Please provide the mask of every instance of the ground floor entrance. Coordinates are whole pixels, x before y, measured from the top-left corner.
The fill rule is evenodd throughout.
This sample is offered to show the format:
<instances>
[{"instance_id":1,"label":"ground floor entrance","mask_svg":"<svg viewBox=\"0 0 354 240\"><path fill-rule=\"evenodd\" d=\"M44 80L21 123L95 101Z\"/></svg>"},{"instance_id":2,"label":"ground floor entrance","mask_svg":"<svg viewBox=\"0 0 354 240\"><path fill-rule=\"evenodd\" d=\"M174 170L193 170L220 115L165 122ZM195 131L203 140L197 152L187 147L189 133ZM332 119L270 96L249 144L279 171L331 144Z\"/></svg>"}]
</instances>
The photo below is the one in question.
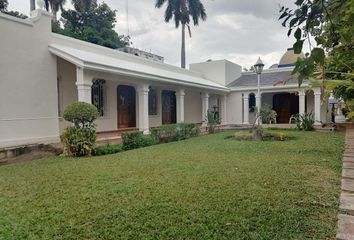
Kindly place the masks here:
<instances>
[{"instance_id":1,"label":"ground floor entrance","mask_svg":"<svg viewBox=\"0 0 354 240\"><path fill-rule=\"evenodd\" d=\"M136 127L136 97L135 88L131 86L124 85L120 85L117 89L117 104L118 108L117 110L118 118L117 116L118 122L118 129L127 128L132 128Z\"/></svg>"},{"instance_id":2,"label":"ground floor entrance","mask_svg":"<svg viewBox=\"0 0 354 240\"><path fill-rule=\"evenodd\" d=\"M278 93L280 94L275 94L273 97L273 105L272 107L275 112L276 110L277 116L277 123L282 124L290 123L289 122L291 117L299 113L299 98L296 94L292 93Z\"/></svg>"},{"instance_id":3,"label":"ground floor entrance","mask_svg":"<svg viewBox=\"0 0 354 240\"><path fill-rule=\"evenodd\" d=\"M176 104L176 95L174 91L163 90L161 94L162 108L162 124L172 124L176 123L177 118L176 109L177 111Z\"/></svg>"}]
</instances>

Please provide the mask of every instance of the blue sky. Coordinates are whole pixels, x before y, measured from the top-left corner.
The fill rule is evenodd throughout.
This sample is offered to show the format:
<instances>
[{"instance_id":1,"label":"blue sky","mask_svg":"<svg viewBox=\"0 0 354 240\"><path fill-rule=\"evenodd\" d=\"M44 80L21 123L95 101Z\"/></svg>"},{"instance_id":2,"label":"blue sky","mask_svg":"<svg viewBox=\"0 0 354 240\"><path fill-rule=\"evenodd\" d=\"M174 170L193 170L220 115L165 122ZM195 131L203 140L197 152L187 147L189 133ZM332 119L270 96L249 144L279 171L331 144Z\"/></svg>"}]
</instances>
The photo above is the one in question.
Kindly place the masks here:
<instances>
[{"instance_id":1,"label":"blue sky","mask_svg":"<svg viewBox=\"0 0 354 240\"><path fill-rule=\"evenodd\" d=\"M202 0L208 13L208 18L206 22L201 22L199 27L192 27L192 38L187 38L187 63L201 62L211 59L215 60L222 59L227 59L248 68L256 61L259 56L263 59L267 66L277 63L287 48L292 46L293 39L286 36L287 29L283 28L278 20L279 5L291 6L295 0ZM180 29L175 29L174 24L163 22L164 16L164 9L154 9L155 0L106 0L105 2L112 8L118 10L116 29L119 34L127 34L129 30L134 47L149 51L165 57L166 63L180 66L180 50L181 34ZM10 9L29 14L29 0L8 0ZM129 11L127 18L127 2ZM69 2L66 7L71 7Z\"/></svg>"}]
</instances>

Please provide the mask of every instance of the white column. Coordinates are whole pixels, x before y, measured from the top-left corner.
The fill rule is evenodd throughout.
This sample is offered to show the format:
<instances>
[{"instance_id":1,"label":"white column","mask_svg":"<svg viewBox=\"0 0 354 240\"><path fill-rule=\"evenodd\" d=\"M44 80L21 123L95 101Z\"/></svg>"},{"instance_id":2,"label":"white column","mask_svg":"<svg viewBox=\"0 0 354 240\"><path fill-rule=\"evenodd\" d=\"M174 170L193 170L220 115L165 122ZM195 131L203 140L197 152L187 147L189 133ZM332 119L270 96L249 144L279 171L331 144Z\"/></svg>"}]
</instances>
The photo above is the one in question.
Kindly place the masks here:
<instances>
[{"instance_id":1,"label":"white column","mask_svg":"<svg viewBox=\"0 0 354 240\"><path fill-rule=\"evenodd\" d=\"M257 111L259 112L261 108L261 92L259 95L257 92L256 97L256 103Z\"/></svg>"},{"instance_id":2,"label":"white column","mask_svg":"<svg viewBox=\"0 0 354 240\"><path fill-rule=\"evenodd\" d=\"M228 95L224 94L221 99L221 124L223 125L227 125L227 96Z\"/></svg>"},{"instance_id":3,"label":"white column","mask_svg":"<svg viewBox=\"0 0 354 240\"><path fill-rule=\"evenodd\" d=\"M305 112L305 98L306 94L305 94L304 90L300 90L298 96L299 94L299 115L303 115Z\"/></svg>"},{"instance_id":4,"label":"white column","mask_svg":"<svg viewBox=\"0 0 354 240\"><path fill-rule=\"evenodd\" d=\"M249 125L249 95L247 94L246 96L246 93L243 97L243 106L244 104L243 111L243 124L245 125Z\"/></svg>"},{"instance_id":5,"label":"white column","mask_svg":"<svg viewBox=\"0 0 354 240\"><path fill-rule=\"evenodd\" d=\"M203 126L207 126L205 125L207 124L205 120L206 120L207 115L209 108L209 93L202 93L202 118Z\"/></svg>"},{"instance_id":6,"label":"white column","mask_svg":"<svg viewBox=\"0 0 354 240\"><path fill-rule=\"evenodd\" d=\"M184 109L184 104L185 90L183 89L178 89L176 92L176 98L177 116L177 123L184 123L185 119L184 115L185 107Z\"/></svg>"},{"instance_id":7,"label":"white column","mask_svg":"<svg viewBox=\"0 0 354 240\"><path fill-rule=\"evenodd\" d=\"M315 120L315 125L321 125L321 91L318 87L317 89L314 89L314 104Z\"/></svg>"},{"instance_id":8,"label":"white column","mask_svg":"<svg viewBox=\"0 0 354 240\"><path fill-rule=\"evenodd\" d=\"M139 131L145 132L143 133L145 134L149 134L149 118L148 105L148 101L149 85L147 84L140 84L137 89L138 95L138 105L139 103L138 110L139 108L138 117L138 123Z\"/></svg>"},{"instance_id":9,"label":"white column","mask_svg":"<svg viewBox=\"0 0 354 240\"><path fill-rule=\"evenodd\" d=\"M78 101L81 102L92 103L91 96L92 98L91 93L92 81L87 81L86 79L85 81L83 68L79 67L77 67L76 70L76 84L78 92Z\"/></svg>"}]
</instances>

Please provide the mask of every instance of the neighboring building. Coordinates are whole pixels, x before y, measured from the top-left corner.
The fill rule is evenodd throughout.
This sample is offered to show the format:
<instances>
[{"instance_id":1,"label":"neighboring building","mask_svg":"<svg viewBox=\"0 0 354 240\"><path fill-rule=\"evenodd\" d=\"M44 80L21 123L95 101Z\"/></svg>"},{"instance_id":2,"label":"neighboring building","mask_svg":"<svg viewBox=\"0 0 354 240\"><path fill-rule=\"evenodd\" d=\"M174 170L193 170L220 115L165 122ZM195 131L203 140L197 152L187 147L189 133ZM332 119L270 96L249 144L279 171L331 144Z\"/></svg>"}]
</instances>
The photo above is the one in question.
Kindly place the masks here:
<instances>
[{"instance_id":1,"label":"neighboring building","mask_svg":"<svg viewBox=\"0 0 354 240\"><path fill-rule=\"evenodd\" d=\"M120 48L117 50L127 53L140 57L150 60L151 60L162 63L164 62L164 58L155 54L150 53L145 51L140 50L140 49L129 47L122 47L124 48Z\"/></svg>"},{"instance_id":2,"label":"neighboring building","mask_svg":"<svg viewBox=\"0 0 354 240\"><path fill-rule=\"evenodd\" d=\"M225 60L191 64L190 70L183 69L92 44L60 35L51 32L51 14L41 10L35 10L29 19L23 20L0 13L0 29L1 33L0 58L0 148L35 143L58 143L60 134L69 124L62 119L63 110L67 105L76 101L91 103L97 106L101 116L96 122L99 132L109 132L136 128L147 133L151 127L174 123L202 123L209 108L218 111L223 125L232 124L251 124L254 119L253 108L256 102L257 82L257 76L251 72L242 72L241 66ZM327 104L321 100L320 89L304 92L308 85L306 81L300 89L295 78L290 75L293 66L266 70L262 75L262 105L269 104L278 112L278 123L287 123L292 114L314 111L317 125L328 120Z\"/></svg>"}]
</instances>

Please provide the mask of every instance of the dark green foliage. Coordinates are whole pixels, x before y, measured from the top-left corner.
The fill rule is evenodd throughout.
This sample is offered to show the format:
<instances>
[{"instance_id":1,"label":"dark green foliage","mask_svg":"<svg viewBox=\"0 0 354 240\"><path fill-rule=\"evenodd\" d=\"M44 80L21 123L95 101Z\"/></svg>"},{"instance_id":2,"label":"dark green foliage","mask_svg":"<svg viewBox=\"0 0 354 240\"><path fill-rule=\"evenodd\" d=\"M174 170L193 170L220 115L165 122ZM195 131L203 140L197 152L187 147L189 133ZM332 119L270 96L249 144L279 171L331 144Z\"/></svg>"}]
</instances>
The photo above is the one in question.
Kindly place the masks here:
<instances>
[{"instance_id":1,"label":"dark green foliage","mask_svg":"<svg viewBox=\"0 0 354 240\"><path fill-rule=\"evenodd\" d=\"M151 134L153 138L158 143L164 143L176 141L184 140L189 138L198 136L200 133L200 129L198 125L196 124L170 124L168 125L164 125L160 127L154 128L151 130Z\"/></svg>"},{"instance_id":2,"label":"dark green foliage","mask_svg":"<svg viewBox=\"0 0 354 240\"><path fill-rule=\"evenodd\" d=\"M92 150L95 145L97 136L96 135L96 127L94 122L98 116L98 113L96 107L90 104L81 102L77 102L67 106L63 113L64 119L74 124L74 126L67 128L61 136L61 141L64 147L64 154L66 155L78 157L81 156L87 156L91 155Z\"/></svg>"},{"instance_id":3,"label":"dark green foliage","mask_svg":"<svg viewBox=\"0 0 354 240\"><path fill-rule=\"evenodd\" d=\"M205 117L205 121L207 124L207 129L209 133L210 134L214 134L217 126L218 125L221 123L221 118L220 118L216 115L214 111L208 110L207 116Z\"/></svg>"},{"instance_id":4,"label":"dark green foliage","mask_svg":"<svg viewBox=\"0 0 354 240\"><path fill-rule=\"evenodd\" d=\"M82 102L75 102L66 107L63 114L64 119L68 121L73 123L76 127L80 128L91 127L98 116L99 115L97 109L94 105Z\"/></svg>"},{"instance_id":5,"label":"dark green foliage","mask_svg":"<svg viewBox=\"0 0 354 240\"><path fill-rule=\"evenodd\" d=\"M123 147L122 144L108 144L106 145L97 147L93 149L92 154L94 156L100 156L112 154L118 153L123 151Z\"/></svg>"},{"instance_id":6,"label":"dark green foliage","mask_svg":"<svg viewBox=\"0 0 354 240\"><path fill-rule=\"evenodd\" d=\"M7 9L8 4L7 0L0 0L0 11L3 11Z\"/></svg>"},{"instance_id":7,"label":"dark green foliage","mask_svg":"<svg viewBox=\"0 0 354 240\"><path fill-rule=\"evenodd\" d=\"M129 38L117 34L114 29L116 21L116 11L111 9L108 5L104 3L98 4L96 0L88 1L84 1L74 0L74 9L64 10L62 13L62 18L61 20L64 26L63 30L59 25L53 25L52 30L57 33L65 35L85 41L115 49L129 45Z\"/></svg>"},{"instance_id":8,"label":"dark green foliage","mask_svg":"<svg viewBox=\"0 0 354 240\"><path fill-rule=\"evenodd\" d=\"M267 124L274 124L276 121L276 112L268 105L264 105L260 110L260 117L262 121L262 123Z\"/></svg>"},{"instance_id":9,"label":"dark green foliage","mask_svg":"<svg viewBox=\"0 0 354 240\"><path fill-rule=\"evenodd\" d=\"M141 148L150 146L155 144L155 142L151 136L146 136L142 133L144 132L136 131L135 132L131 132L125 133L122 134L123 144L123 150L129 150Z\"/></svg>"},{"instance_id":10,"label":"dark green foliage","mask_svg":"<svg viewBox=\"0 0 354 240\"><path fill-rule=\"evenodd\" d=\"M314 129L314 125L315 121L314 119L314 115L311 111L310 113L305 113L302 115L297 115L296 119L296 123L297 127L299 130L308 131L313 131Z\"/></svg>"},{"instance_id":11,"label":"dark green foliage","mask_svg":"<svg viewBox=\"0 0 354 240\"><path fill-rule=\"evenodd\" d=\"M353 29L354 15L354 2L349 0L295 0L295 9L290 9L283 6L280 10L280 15L279 20L282 20L282 25L289 28L288 37L293 33L295 39L294 48L295 53L300 53L303 49L304 40L308 42L310 46L310 51L304 55L307 57L298 60L294 69L293 74L298 74L299 84L300 86L304 80L311 80L313 86L321 87L325 97L330 91L334 91L335 96L344 100L348 108L349 116L354 116L354 33Z\"/></svg>"},{"instance_id":12,"label":"dark green foliage","mask_svg":"<svg viewBox=\"0 0 354 240\"><path fill-rule=\"evenodd\" d=\"M69 127L64 130L64 131L61 136L61 141L64 146L64 154L70 156L79 157L86 156L90 156L96 141L96 132L94 128L83 128L73 127Z\"/></svg>"}]
</instances>

